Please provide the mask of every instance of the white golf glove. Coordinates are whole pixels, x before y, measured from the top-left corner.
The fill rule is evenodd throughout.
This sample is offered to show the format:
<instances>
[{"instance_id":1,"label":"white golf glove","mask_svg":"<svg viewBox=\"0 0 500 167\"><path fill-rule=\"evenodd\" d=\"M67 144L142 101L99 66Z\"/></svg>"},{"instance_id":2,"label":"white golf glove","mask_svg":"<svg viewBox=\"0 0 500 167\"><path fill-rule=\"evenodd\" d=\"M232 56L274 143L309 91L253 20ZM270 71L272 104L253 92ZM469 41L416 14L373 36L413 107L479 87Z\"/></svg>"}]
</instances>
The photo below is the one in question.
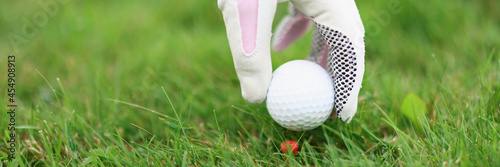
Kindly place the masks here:
<instances>
[{"instance_id":1,"label":"white golf glove","mask_svg":"<svg viewBox=\"0 0 500 167\"><path fill-rule=\"evenodd\" d=\"M273 40L273 48L278 51L284 49L305 33L313 22L315 23L314 36L312 42L311 52L308 59L318 63L329 73L335 86L335 100L334 105L338 118L344 122L349 123L356 112L359 91L363 77L364 67L364 30L358 10L353 0L290 0L291 6L289 15L284 18L277 28L277 32ZM265 100L272 75L272 70L270 54L272 24L278 0L218 0L218 5L223 14L227 35L237 74L240 81L243 98L252 103L260 103Z\"/></svg>"}]
</instances>

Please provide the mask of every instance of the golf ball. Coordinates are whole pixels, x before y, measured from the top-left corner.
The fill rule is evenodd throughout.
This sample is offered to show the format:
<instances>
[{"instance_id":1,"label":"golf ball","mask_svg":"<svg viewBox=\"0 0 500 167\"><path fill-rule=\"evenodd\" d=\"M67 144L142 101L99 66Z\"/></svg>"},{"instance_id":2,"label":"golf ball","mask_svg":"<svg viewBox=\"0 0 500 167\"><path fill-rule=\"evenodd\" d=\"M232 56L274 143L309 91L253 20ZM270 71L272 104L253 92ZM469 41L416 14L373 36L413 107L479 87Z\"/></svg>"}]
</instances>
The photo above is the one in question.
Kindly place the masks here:
<instances>
[{"instance_id":1,"label":"golf ball","mask_svg":"<svg viewBox=\"0 0 500 167\"><path fill-rule=\"evenodd\" d=\"M332 112L334 99L334 93L333 84L327 72L319 65L310 61L304 60L295 60L283 64L274 71L268 92L266 102L268 110L271 116L277 123L286 128L294 131L309 130L316 128L326 120Z\"/></svg>"}]
</instances>

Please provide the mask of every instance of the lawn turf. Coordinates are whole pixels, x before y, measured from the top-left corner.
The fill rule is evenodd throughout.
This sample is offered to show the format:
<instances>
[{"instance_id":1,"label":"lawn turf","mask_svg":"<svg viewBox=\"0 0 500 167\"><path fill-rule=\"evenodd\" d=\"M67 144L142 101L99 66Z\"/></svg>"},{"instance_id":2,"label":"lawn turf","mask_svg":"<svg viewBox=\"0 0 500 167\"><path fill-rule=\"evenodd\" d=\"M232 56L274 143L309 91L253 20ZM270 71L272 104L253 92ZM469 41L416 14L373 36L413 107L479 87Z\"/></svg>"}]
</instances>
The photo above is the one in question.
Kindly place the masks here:
<instances>
[{"instance_id":1,"label":"lawn turf","mask_svg":"<svg viewBox=\"0 0 500 167\"><path fill-rule=\"evenodd\" d=\"M381 2L356 0L366 31L366 69L359 98L358 111L350 125L336 121L327 121L322 127L306 132L293 132L280 127L268 114L265 104L250 104L243 100L231 56L221 13L218 9L216 1L155 1L110 0L106 1L70 1L58 4L49 13L35 1L0 1L0 68L0 91L2 97L0 159L3 164L13 166L201 166L283 166L293 165L336 166L420 166L457 165L500 166L500 58L500 2L494 0L478 1L456 1L448 0L420 2L405 0L393 0ZM16 160L7 162L8 116L4 103L7 99L7 57L10 53L16 55L16 94L18 109L16 117L17 149ZM273 69L290 60L303 59L309 53L312 31L284 52L272 52ZM420 123L413 123L400 112L403 100L408 93L414 93L423 100L429 113ZM279 144L286 140L297 140L302 147L297 156L279 153ZM30 37L22 34L22 28L45 13L47 20L35 27ZM280 3L273 26L286 14L287 3ZM13 35L21 36L24 40L13 40Z\"/></svg>"}]
</instances>

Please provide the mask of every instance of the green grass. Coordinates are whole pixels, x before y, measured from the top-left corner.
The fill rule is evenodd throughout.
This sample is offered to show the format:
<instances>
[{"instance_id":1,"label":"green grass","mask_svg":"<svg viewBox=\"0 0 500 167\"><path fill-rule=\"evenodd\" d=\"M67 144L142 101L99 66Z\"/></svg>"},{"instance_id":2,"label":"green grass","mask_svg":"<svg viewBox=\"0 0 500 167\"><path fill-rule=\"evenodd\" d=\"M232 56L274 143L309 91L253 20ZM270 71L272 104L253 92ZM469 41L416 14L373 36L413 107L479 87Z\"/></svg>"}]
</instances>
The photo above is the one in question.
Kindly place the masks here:
<instances>
[{"instance_id":1,"label":"green grass","mask_svg":"<svg viewBox=\"0 0 500 167\"><path fill-rule=\"evenodd\" d=\"M31 38L14 50L6 35L12 32L19 34L24 24L22 17L31 18L42 10L36 2L0 1L0 53L1 57L0 84L2 97L0 159L4 165L19 166L214 166L286 166L290 165L325 166L434 166L442 165L461 166L500 166L500 147L500 14L497 9L500 3L494 0L480 1L454 1L450 0L419 2L402 1L378 2L358 0L357 4L366 28L366 70L357 113L351 124L344 124L337 120L327 122L319 128L305 132L293 132L280 127L268 114L265 104L249 104L242 99L230 52L221 15L215 1L72 1L58 7L59 11ZM9 54L17 55L16 97L19 106L17 115L18 153L14 162L8 162L6 148L8 116L5 109L7 82L6 61ZM413 92L423 100L429 113L419 126L402 114L400 110L404 97ZM302 59L309 53L310 32L285 52L273 52L273 68L293 59ZM280 143L286 140L297 140L302 148L296 157L278 152ZM377 20L377 13L389 10L392 2L400 5L400 11L391 14L385 25ZM286 12L287 4L279 4L275 24ZM373 28L374 24L381 25L379 30Z\"/></svg>"}]
</instances>

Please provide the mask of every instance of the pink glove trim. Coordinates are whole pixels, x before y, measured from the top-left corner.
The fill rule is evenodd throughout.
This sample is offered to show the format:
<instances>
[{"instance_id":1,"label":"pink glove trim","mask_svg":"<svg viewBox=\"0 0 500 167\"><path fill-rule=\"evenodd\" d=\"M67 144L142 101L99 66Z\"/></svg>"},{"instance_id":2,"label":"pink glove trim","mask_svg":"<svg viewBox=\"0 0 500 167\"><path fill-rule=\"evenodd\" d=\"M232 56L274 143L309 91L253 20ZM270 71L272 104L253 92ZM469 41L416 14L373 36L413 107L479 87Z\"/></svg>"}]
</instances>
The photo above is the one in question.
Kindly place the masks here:
<instances>
[{"instance_id":1,"label":"pink glove trim","mask_svg":"<svg viewBox=\"0 0 500 167\"><path fill-rule=\"evenodd\" d=\"M285 49L303 35L310 27L312 23L313 22L309 19L305 17L300 13L297 13L290 22L285 26L287 26L283 32L280 32L282 36L282 37L278 39L280 41L276 41L274 48L276 51L280 51Z\"/></svg>"},{"instance_id":2,"label":"pink glove trim","mask_svg":"<svg viewBox=\"0 0 500 167\"><path fill-rule=\"evenodd\" d=\"M250 54L255 50L256 46L257 27L258 9L258 0L239 0L237 1L238 5L238 10L240 23L240 27L242 36L242 43L245 54Z\"/></svg>"}]
</instances>

